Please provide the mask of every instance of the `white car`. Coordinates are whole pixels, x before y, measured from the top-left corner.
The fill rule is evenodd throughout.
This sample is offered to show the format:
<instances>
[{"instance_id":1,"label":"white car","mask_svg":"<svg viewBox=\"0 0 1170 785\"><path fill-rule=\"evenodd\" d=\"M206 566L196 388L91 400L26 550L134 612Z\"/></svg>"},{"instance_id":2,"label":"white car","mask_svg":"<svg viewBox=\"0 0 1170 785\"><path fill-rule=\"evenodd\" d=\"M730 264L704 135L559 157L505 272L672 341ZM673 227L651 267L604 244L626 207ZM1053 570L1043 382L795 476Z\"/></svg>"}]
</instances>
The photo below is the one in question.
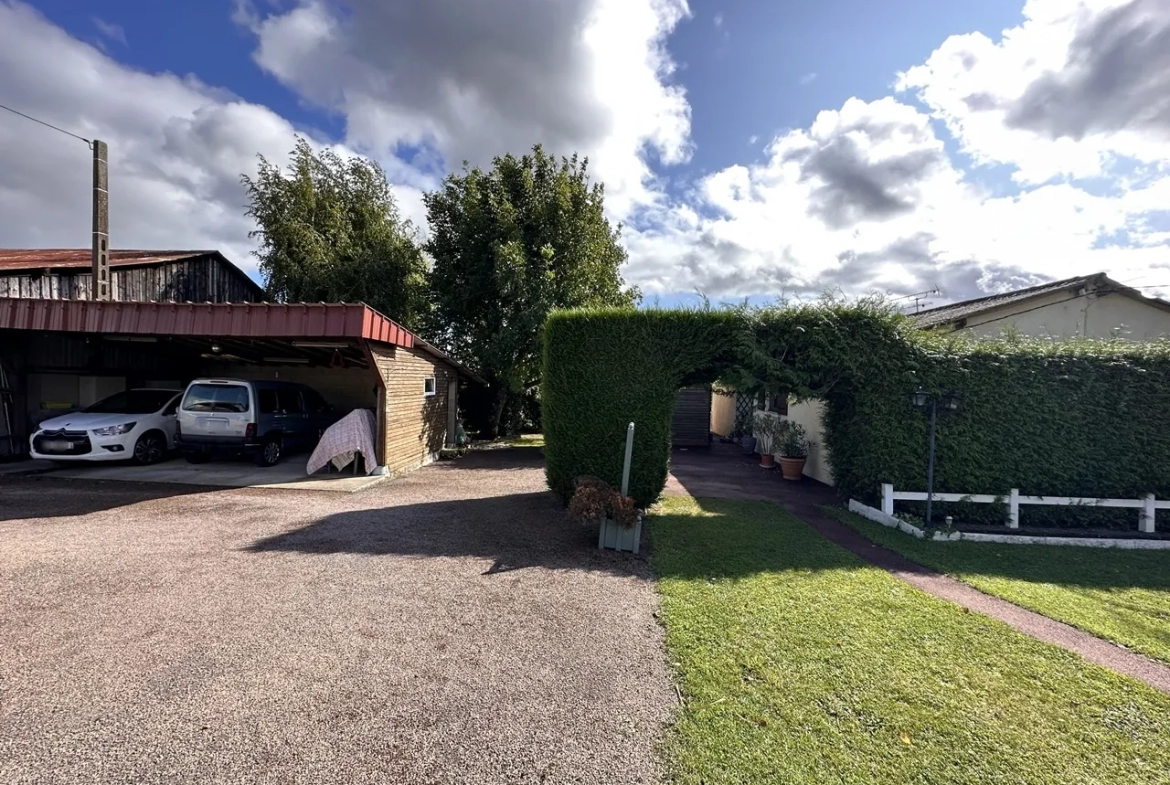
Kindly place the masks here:
<instances>
[{"instance_id":1,"label":"white car","mask_svg":"<svg viewBox=\"0 0 1170 785\"><path fill-rule=\"evenodd\" d=\"M175 414L182 391L169 389L132 389L115 394L77 412L52 418L41 423L30 438L31 456L36 459L59 461L110 461L131 459L140 464L152 464L163 460L174 446Z\"/></svg>"}]
</instances>

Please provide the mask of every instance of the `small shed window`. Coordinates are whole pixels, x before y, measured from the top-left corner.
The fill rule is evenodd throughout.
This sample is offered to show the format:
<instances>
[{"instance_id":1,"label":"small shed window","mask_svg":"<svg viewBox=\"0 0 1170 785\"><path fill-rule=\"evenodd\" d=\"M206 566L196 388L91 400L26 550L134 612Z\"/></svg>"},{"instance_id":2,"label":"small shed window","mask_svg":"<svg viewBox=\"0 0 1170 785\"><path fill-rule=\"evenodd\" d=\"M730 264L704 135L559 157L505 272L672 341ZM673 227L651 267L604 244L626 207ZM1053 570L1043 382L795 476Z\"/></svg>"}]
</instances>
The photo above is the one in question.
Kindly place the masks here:
<instances>
[{"instance_id":1,"label":"small shed window","mask_svg":"<svg viewBox=\"0 0 1170 785\"><path fill-rule=\"evenodd\" d=\"M436 380L434 376L424 378L424 396L428 397L436 395Z\"/></svg>"}]
</instances>

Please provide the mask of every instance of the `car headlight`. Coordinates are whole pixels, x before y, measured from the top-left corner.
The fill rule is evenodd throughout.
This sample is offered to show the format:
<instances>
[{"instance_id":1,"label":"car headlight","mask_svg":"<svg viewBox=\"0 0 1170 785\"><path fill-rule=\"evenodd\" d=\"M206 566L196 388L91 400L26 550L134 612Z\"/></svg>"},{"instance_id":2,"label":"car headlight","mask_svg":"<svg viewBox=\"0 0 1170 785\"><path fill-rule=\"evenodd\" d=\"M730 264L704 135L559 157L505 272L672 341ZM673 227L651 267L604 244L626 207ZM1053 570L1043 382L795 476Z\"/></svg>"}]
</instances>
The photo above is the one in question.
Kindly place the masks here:
<instances>
[{"instance_id":1,"label":"car headlight","mask_svg":"<svg viewBox=\"0 0 1170 785\"><path fill-rule=\"evenodd\" d=\"M135 428L136 422L130 422L124 424L101 428L93 429L92 434L99 436L112 436L125 434Z\"/></svg>"}]
</instances>

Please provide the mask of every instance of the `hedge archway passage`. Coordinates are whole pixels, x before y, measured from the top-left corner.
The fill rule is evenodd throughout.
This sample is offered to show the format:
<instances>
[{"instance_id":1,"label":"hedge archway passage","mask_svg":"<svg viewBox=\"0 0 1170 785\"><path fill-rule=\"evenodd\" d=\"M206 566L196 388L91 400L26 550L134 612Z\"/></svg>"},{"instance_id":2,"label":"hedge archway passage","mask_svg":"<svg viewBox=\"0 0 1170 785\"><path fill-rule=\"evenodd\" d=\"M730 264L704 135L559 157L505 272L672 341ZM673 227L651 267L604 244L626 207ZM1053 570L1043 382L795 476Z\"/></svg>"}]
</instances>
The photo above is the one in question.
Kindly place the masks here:
<instances>
[{"instance_id":1,"label":"hedge archway passage","mask_svg":"<svg viewBox=\"0 0 1170 785\"><path fill-rule=\"evenodd\" d=\"M936 492L1006 494L1013 486L1025 494L1134 498L1149 493L1170 498L1170 342L1074 341L1011 338L982 340L926 333L878 300L850 304L823 302L782 308L707 310L578 310L552 313L545 326L542 398L548 485L562 500L570 497L576 477L591 474L616 485L620 478L627 423L637 423L629 492L642 507L653 503L665 488L671 447L670 422L674 396L684 386L721 380L740 390L769 389L824 401L824 439L841 495L875 502L881 482L893 482L899 489L925 490L927 420L911 404L911 393L919 388L962 395L962 409L939 423L937 445ZM1078 519L1079 512L1028 510L1033 521ZM1000 515L993 505L965 505L967 519ZM1079 517L1099 522L1105 510Z\"/></svg>"}]
</instances>

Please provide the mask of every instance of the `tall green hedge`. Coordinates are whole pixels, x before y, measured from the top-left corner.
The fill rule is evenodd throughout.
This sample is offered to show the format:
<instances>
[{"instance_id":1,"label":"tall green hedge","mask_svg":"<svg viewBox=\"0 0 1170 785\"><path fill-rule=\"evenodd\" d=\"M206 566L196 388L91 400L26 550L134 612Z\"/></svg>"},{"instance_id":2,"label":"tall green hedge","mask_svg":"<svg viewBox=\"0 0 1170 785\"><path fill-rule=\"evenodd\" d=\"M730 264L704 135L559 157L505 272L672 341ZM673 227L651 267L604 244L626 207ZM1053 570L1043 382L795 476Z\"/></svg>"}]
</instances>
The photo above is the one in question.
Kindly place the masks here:
<instances>
[{"instance_id":1,"label":"tall green hedge","mask_svg":"<svg viewBox=\"0 0 1170 785\"><path fill-rule=\"evenodd\" d=\"M671 444L670 423L675 392L684 385L710 381L733 362L739 319L732 312L605 310L561 311L549 316L545 329L542 408L548 485L563 500L572 495L575 477L592 474L616 486L620 480L628 423L636 423L630 494L643 506L658 498L665 484Z\"/></svg>"},{"instance_id":2,"label":"tall green hedge","mask_svg":"<svg viewBox=\"0 0 1170 785\"><path fill-rule=\"evenodd\" d=\"M826 303L760 310L672 311L572 311L553 314L546 324L543 395L548 482L557 495L567 499L577 476L590 473L615 484L620 478L626 424L637 423L630 493L642 505L655 501L664 486L669 463L671 407L679 387L721 379L740 389L766 388L824 400L826 406L825 439L838 488L844 496L875 501L883 481L909 491L926 489L927 417L911 405L910 394L919 388L962 396L958 413L940 412L937 433L936 491L1005 494L1014 486L1026 494L1135 498L1150 491L1170 498L1170 342L1056 341L1029 339L975 340L926 334L878 302ZM1068 509L1027 508L1029 521L1077 519ZM1002 519L1003 509L965 505L964 516Z\"/></svg>"},{"instance_id":3,"label":"tall green hedge","mask_svg":"<svg viewBox=\"0 0 1170 785\"><path fill-rule=\"evenodd\" d=\"M1170 498L1170 343L1081 340L1061 342L1037 339L979 340L937 337L919 333L907 345L899 374L860 377L826 394L826 441L839 490L846 496L876 501L881 482L892 482L898 489L925 490L928 417L910 404L908 378L935 392L956 392L962 397L958 412L939 412L936 433L936 491L1005 494L1015 486L1022 494L1133 498L1152 492ZM1117 522L1131 529L1136 522L1135 511L1082 510L1036 506L1024 508L1025 524ZM1003 521L1003 509L997 505L967 505L949 508L967 520Z\"/></svg>"}]
</instances>

